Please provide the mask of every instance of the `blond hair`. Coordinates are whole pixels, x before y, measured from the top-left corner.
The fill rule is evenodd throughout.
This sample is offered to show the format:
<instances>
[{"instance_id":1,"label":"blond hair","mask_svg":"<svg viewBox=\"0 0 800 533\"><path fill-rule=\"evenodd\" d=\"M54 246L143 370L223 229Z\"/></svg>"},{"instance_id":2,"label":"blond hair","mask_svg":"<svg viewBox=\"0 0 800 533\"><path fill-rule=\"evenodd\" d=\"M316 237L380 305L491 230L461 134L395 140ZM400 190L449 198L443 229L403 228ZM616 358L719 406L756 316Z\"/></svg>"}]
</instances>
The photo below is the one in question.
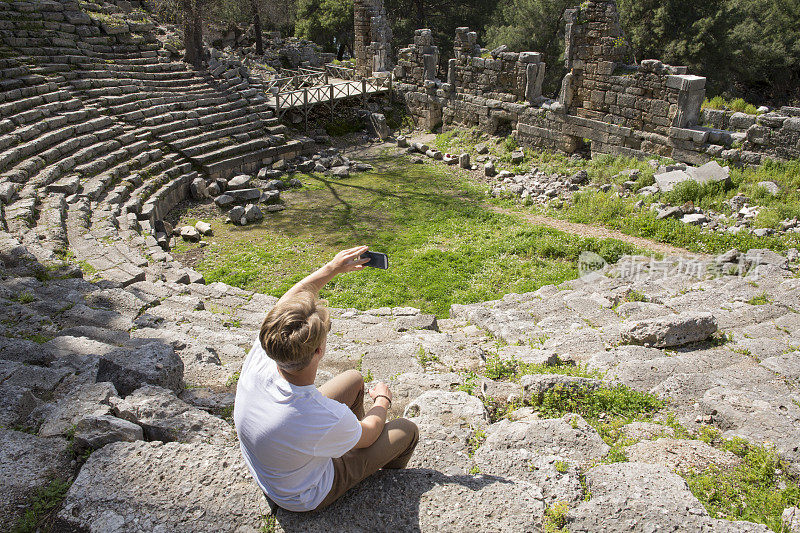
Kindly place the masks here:
<instances>
[{"instance_id":1,"label":"blond hair","mask_svg":"<svg viewBox=\"0 0 800 533\"><path fill-rule=\"evenodd\" d=\"M259 337L262 346L269 357L276 361L280 368L290 371L300 370L308 366L315 352L322 344L330 329L330 319L328 310L324 306L324 302L308 292L301 292L289 299L278 303L267 315L262 324Z\"/></svg>"}]
</instances>

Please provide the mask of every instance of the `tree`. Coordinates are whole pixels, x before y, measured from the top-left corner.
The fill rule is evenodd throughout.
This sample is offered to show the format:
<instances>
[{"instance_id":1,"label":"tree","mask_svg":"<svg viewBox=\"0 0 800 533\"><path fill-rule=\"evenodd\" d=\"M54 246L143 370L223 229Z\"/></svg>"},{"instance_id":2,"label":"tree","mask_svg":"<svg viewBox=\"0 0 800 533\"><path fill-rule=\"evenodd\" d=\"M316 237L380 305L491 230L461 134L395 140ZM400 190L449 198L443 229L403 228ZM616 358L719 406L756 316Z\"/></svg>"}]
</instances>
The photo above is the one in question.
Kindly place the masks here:
<instances>
[{"instance_id":1,"label":"tree","mask_svg":"<svg viewBox=\"0 0 800 533\"><path fill-rule=\"evenodd\" d=\"M336 52L340 60L346 48L352 49L354 22L353 4L352 0L297 0L297 20L295 26L295 36L313 41L322 46L325 51Z\"/></svg>"},{"instance_id":2,"label":"tree","mask_svg":"<svg viewBox=\"0 0 800 533\"><path fill-rule=\"evenodd\" d=\"M737 90L750 99L757 102L765 96L775 103L800 103L800 22L800 0L732 0L731 4L735 23L730 32L729 45L732 50L731 70Z\"/></svg>"},{"instance_id":3,"label":"tree","mask_svg":"<svg viewBox=\"0 0 800 533\"><path fill-rule=\"evenodd\" d=\"M260 14L260 8L258 0L250 0L253 22L253 27L256 49L256 53L259 55L263 55L264 51L263 46L263 38Z\"/></svg>"},{"instance_id":4,"label":"tree","mask_svg":"<svg viewBox=\"0 0 800 533\"><path fill-rule=\"evenodd\" d=\"M184 33L184 45L185 51L184 60L197 68L201 67L203 58L202 21L202 11L204 0L181 0L181 6L183 11Z\"/></svg>"},{"instance_id":5,"label":"tree","mask_svg":"<svg viewBox=\"0 0 800 533\"><path fill-rule=\"evenodd\" d=\"M732 89L730 70L732 64L732 50L729 45L728 34L733 22L730 0L706 0L699 2L684 0L618 0L622 26L626 31L637 58L661 60L668 64L688 66L693 74L708 75L707 88L715 93Z\"/></svg>"}]
</instances>

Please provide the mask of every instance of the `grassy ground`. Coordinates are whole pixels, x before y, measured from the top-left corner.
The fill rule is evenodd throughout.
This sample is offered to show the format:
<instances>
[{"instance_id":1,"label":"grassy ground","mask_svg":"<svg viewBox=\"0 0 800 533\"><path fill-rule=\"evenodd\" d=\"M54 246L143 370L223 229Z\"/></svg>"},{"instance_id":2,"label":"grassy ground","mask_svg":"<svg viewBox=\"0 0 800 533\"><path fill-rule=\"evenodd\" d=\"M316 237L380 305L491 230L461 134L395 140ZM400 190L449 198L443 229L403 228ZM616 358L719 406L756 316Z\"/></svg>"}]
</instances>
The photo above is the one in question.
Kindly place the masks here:
<instances>
[{"instance_id":1,"label":"grassy ground","mask_svg":"<svg viewBox=\"0 0 800 533\"><path fill-rule=\"evenodd\" d=\"M756 168L746 167L732 167L730 185L710 184L703 187L691 182L678 187L673 192L647 197L620 198L613 190L605 193L595 189L585 189L575 196L574 201L559 207L535 207L527 208L553 217L581 223L602 225L632 235L651 239L681 247L700 253L720 253L735 247L743 251L752 248L767 248L779 251L800 246L800 234L766 237L718 233L685 224L673 219L657 220L650 206L655 200L680 206L689 200L703 209L731 214L724 201L739 193L751 198L751 204L762 206L753 228L779 228L782 220L800 217L800 160L786 162L768 161ZM629 178L616 175L627 169L637 169L641 172L633 191L653 183L653 169L647 162L632 158L601 155L588 159L574 159L560 153L524 148L525 160L517 165L511 165L511 152L518 147L510 137L496 141L474 130L455 129L438 135L434 143L441 150L456 152L474 152L477 143L486 143L490 154L498 160L497 168L523 174L535 166L545 172L571 175L579 170L585 170L593 184L620 184ZM758 182L773 181L780 186L782 193L772 197ZM643 200L643 206L635 207L638 200Z\"/></svg>"},{"instance_id":2,"label":"grassy ground","mask_svg":"<svg viewBox=\"0 0 800 533\"><path fill-rule=\"evenodd\" d=\"M190 209L182 218L180 224L192 223L200 217L213 223L215 234L204 249L195 244L182 244L174 251L192 259L208 281L222 281L240 287L277 295L332 257L340 249L364 243L376 251L388 253L390 268L385 271L371 269L338 277L322 293L332 306L364 309L386 306L414 306L443 318L448 315L450 304L475 302L498 298L510 292L523 292L577 277L577 258L582 250L593 250L611 262L635 249L616 240L583 238L523 222L517 217L494 213L482 204L485 198L482 189L440 167L409 164L408 159L383 157L373 161L377 170L338 181L317 175L301 175L304 188L283 193L288 209L267 216L263 222L246 227L225 226L219 212L202 205Z\"/></svg>"}]
</instances>

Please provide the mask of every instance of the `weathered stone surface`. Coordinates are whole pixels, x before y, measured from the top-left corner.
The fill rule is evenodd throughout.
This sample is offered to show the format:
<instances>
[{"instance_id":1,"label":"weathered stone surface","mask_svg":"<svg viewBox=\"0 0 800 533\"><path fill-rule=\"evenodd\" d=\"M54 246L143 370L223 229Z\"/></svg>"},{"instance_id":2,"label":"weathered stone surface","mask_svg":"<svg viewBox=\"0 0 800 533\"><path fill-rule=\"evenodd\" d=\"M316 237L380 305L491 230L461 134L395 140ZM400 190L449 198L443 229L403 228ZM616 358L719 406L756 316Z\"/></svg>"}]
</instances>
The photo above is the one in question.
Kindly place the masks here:
<instances>
[{"instance_id":1,"label":"weathered stone surface","mask_svg":"<svg viewBox=\"0 0 800 533\"><path fill-rule=\"evenodd\" d=\"M331 173L333 177L340 178L344 178L349 177L350 174L349 167L345 165L341 165L343 166L338 166L331 168Z\"/></svg>"},{"instance_id":2,"label":"weathered stone surface","mask_svg":"<svg viewBox=\"0 0 800 533\"><path fill-rule=\"evenodd\" d=\"M523 389L523 398L527 400L534 399L538 397L546 392L554 390L593 390L598 388L603 384L600 380L566 375L562 374L534 374L523 376L520 380L520 384Z\"/></svg>"},{"instance_id":3,"label":"weathered stone surface","mask_svg":"<svg viewBox=\"0 0 800 533\"><path fill-rule=\"evenodd\" d=\"M153 342L134 349L120 349L109 353L100 358L97 376L97 381L108 381L113 383L119 393L124 396L130 393L145 384L150 384L165 387L177 392L182 389L184 364L171 346L157 342Z\"/></svg>"},{"instance_id":4,"label":"weathered stone surface","mask_svg":"<svg viewBox=\"0 0 800 533\"><path fill-rule=\"evenodd\" d=\"M195 242L199 241L200 237L200 233L195 227L191 226L185 226L180 229L180 234L183 240L191 242Z\"/></svg>"},{"instance_id":5,"label":"weathered stone surface","mask_svg":"<svg viewBox=\"0 0 800 533\"><path fill-rule=\"evenodd\" d=\"M341 531L347 533L366 531L478 531L486 529L488 519L495 531L533 532L541 530L541 519L544 509L543 497L540 489L530 483L489 475L474 476L462 475L446 475L432 470L420 469L410 469L395 471L380 471L349 491L339 500L322 512L294 513L279 510L277 517L281 527L285 533Z\"/></svg>"},{"instance_id":6,"label":"weathered stone surface","mask_svg":"<svg viewBox=\"0 0 800 533\"><path fill-rule=\"evenodd\" d=\"M800 533L800 508L794 507L786 508L783 512L781 518L782 526L787 533Z\"/></svg>"},{"instance_id":7,"label":"weathered stone surface","mask_svg":"<svg viewBox=\"0 0 800 533\"><path fill-rule=\"evenodd\" d=\"M142 428L134 423L109 415L82 417L75 426L73 446L76 453L81 454L89 450L97 450L108 444L116 442L131 442L144 439Z\"/></svg>"},{"instance_id":8,"label":"weathered stone surface","mask_svg":"<svg viewBox=\"0 0 800 533\"><path fill-rule=\"evenodd\" d=\"M681 439L664 438L656 440L640 442L626 448L625 452L629 461L642 463L655 464L667 467L673 471L705 470L709 465L715 465L724 469L732 468L740 463L740 459L731 452L715 448L701 441Z\"/></svg>"},{"instance_id":9,"label":"weathered stone surface","mask_svg":"<svg viewBox=\"0 0 800 533\"><path fill-rule=\"evenodd\" d=\"M408 418L413 418L418 422L433 422L448 427L478 427L485 426L488 422L488 416L482 402L477 398L461 391L455 392L436 390L426 392L410 403L405 409L404 416Z\"/></svg>"},{"instance_id":10,"label":"weathered stone surface","mask_svg":"<svg viewBox=\"0 0 800 533\"><path fill-rule=\"evenodd\" d=\"M27 507L29 498L33 497L37 489L46 487L53 479L66 480L70 473L70 462L72 458L68 451L68 441L60 438L42 438L22 432L0 429L0 522L5 526L11 526Z\"/></svg>"},{"instance_id":11,"label":"weathered stone surface","mask_svg":"<svg viewBox=\"0 0 800 533\"><path fill-rule=\"evenodd\" d=\"M130 394L126 398L113 401L114 413L119 417L142 427L147 440L190 442L225 443L235 439L230 424L221 419L178 399L173 392L158 386L146 385Z\"/></svg>"},{"instance_id":12,"label":"weathered stone surface","mask_svg":"<svg viewBox=\"0 0 800 533\"><path fill-rule=\"evenodd\" d=\"M717 322L713 315L707 312L686 312L680 314L634 322L627 322L622 325L621 334L622 342L628 344L647 345L661 348L665 347L678 346L707 339L717 330Z\"/></svg>"},{"instance_id":13,"label":"weathered stone surface","mask_svg":"<svg viewBox=\"0 0 800 533\"><path fill-rule=\"evenodd\" d=\"M114 532L157 531L193 532L256 531L261 527L261 514L268 514L268 507L262 493L249 475L238 445L223 446L200 443L148 443L140 441L132 443L117 443L106 446L91 455L68 492L62 508L56 517L58 529Z\"/></svg>"},{"instance_id":14,"label":"weathered stone surface","mask_svg":"<svg viewBox=\"0 0 800 533\"><path fill-rule=\"evenodd\" d=\"M574 463L588 463L602 458L610 449L595 430L580 415L567 415L563 418L513 422L503 420L487 428L487 439L481 448L488 452L494 450L527 449L538 455L555 455Z\"/></svg>"},{"instance_id":15,"label":"weathered stone surface","mask_svg":"<svg viewBox=\"0 0 800 533\"><path fill-rule=\"evenodd\" d=\"M197 231L204 236L214 235L211 224L203 221L198 221L194 226Z\"/></svg>"},{"instance_id":16,"label":"weathered stone surface","mask_svg":"<svg viewBox=\"0 0 800 533\"><path fill-rule=\"evenodd\" d=\"M111 398L116 397L117 392L112 383L106 382L99 382L92 384L87 384L78 387L54 404L49 404L41 408L41 413L34 416L42 421L38 434L42 437L65 435L83 418L90 418L103 416L111 413Z\"/></svg>"},{"instance_id":17,"label":"weathered stone surface","mask_svg":"<svg viewBox=\"0 0 800 533\"><path fill-rule=\"evenodd\" d=\"M649 531L687 531L768 532L766 526L747 523L712 519L699 501L691 493L685 481L676 474L661 466L630 462L624 462L598 466L586 472L586 481L592 498L567 512L567 528L574 533Z\"/></svg>"},{"instance_id":18,"label":"weathered stone surface","mask_svg":"<svg viewBox=\"0 0 800 533\"><path fill-rule=\"evenodd\" d=\"M228 181L228 190L233 190L244 189L249 188L252 177L248 175L237 175Z\"/></svg>"},{"instance_id":19,"label":"weathered stone surface","mask_svg":"<svg viewBox=\"0 0 800 533\"><path fill-rule=\"evenodd\" d=\"M21 425L31 413L38 407L42 405L42 401L34 395L29 388L4 384L0 382L0 426L5 427L15 427Z\"/></svg>"}]
</instances>

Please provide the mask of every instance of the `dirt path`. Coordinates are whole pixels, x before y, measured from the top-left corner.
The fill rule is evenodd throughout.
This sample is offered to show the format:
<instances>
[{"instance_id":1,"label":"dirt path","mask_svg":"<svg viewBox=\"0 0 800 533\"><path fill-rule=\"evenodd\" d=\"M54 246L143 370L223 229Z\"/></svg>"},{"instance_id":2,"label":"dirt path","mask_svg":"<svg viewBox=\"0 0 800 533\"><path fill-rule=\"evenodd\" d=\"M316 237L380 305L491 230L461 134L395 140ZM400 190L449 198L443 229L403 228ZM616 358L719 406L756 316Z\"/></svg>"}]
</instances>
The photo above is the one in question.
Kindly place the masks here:
<instances>
[{"instance_id":1,"label":"dirt path","mask_svg":"<svg viewBox=\"0 0 800 533\"><path fill-rule=\"evenodd\" d=\"M541 225L577 235L602 239L611 238L634 245L642 249L662 254L666 256L680 256L698 258L708 258L708 255L694 252L678 247L641 237L632 236L610 228L580 223L575 223L542 215L527 213L492 205L486 204L487 209L497 212L521 218L533 224ZM367 158L378 154L387 147L397 147L391 143L376 143L365 146L348 146L346 151L348 156L356 158ZM417 142L430 143L436 136L432 134L423 134L409 138L409 142ZM433 161L428 161L433 165Z\"/></svg>"},{"instance_id":2,"label":"dirt path","mask_svg":"<svg viewBox=\"0 0 800 533\"><path fill-rule=\"evenodd\" d=\"M606 227L572 222L550 217L517 211L487 204L487 208L496 212L519 217L531 223L550 227L562 231L586 237L592 237L601 239L610 238L625 242L646 250L673 256L679 255L688 257L705 258L709 256L697 253L678 247L641 237L632 236Z\"/></svg>"}]
</instances>

